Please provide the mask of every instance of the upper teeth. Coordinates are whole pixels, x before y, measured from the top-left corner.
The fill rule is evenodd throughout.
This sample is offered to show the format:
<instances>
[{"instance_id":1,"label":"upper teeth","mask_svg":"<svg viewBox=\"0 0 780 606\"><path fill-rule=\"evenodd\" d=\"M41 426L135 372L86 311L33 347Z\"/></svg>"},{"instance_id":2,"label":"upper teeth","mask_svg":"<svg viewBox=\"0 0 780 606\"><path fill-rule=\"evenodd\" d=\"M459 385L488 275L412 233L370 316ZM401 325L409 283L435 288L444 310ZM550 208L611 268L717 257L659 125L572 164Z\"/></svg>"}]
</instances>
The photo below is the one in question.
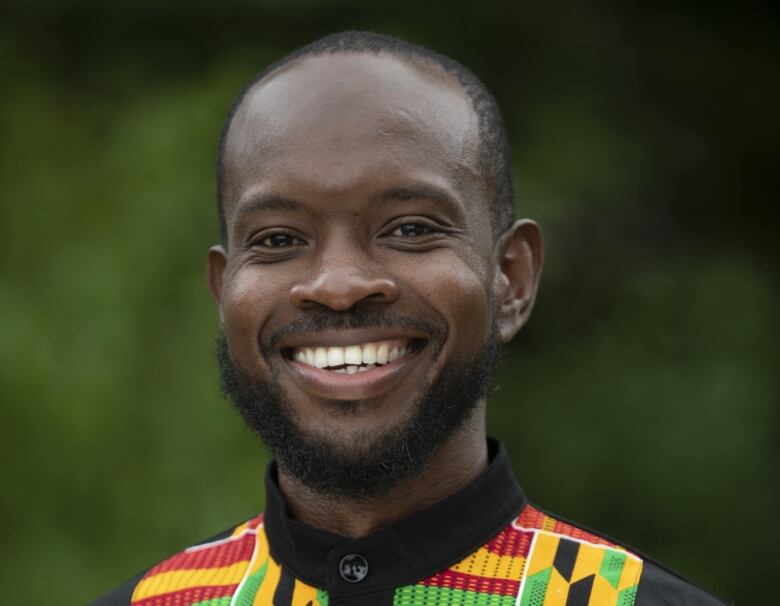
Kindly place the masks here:
<instances>
[{"instance_id":1,"label":"upper teeth","mask_svg":"<svg viewBox=\"0 0 780 606\"><path fill-rule=\"evenodd\" d=\"M408 352L407 340L398 339L394 340L374 342L343 347L302 347L293 349L293 357L296 361L319 368L338 367L337 371L351 373L373 367L378 364L386 364L394 361L404 356Z\"/></svg>"}]
</instances>

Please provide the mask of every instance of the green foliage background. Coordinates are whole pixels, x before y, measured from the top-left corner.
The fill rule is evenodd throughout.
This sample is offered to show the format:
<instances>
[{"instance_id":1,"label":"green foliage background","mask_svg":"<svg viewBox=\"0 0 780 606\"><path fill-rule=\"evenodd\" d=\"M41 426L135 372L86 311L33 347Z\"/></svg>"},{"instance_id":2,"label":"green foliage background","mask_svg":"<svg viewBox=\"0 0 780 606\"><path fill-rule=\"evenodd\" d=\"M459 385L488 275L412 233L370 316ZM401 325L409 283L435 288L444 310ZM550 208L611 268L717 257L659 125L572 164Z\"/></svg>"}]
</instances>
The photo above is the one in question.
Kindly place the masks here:
<instances>
[{"instance_id":1,"label":"green foliage background","mask_svg":"<svg viewBox=\"0 0 780 606\"><path fill-rule=\"evenodd\" d=\"M240 86L269 61L327 32L353 28L393 33L451 55L473 68L499 98L512 136L519 214L537 219L546 231L547 266L534 318L512 345L490 404L490 431L507 441L517 474L530 497L543 507L620 538L739 605L764 603L777 567L779 496L777 213L777 30L776 9L768 5L655 2L642 8L618 2L597 4L560 0L514 3L309 1L265 2L71 2L7 1L0 30L0 318L0 392L2 396L2 602L17 604L80 604L183 546L250 516L262 507L261 473L266 454L219 396L212 352L217 320L203 281L205 249L217 239L213 175L214 151L223 116Z\"/></svg>"}]
</instances>

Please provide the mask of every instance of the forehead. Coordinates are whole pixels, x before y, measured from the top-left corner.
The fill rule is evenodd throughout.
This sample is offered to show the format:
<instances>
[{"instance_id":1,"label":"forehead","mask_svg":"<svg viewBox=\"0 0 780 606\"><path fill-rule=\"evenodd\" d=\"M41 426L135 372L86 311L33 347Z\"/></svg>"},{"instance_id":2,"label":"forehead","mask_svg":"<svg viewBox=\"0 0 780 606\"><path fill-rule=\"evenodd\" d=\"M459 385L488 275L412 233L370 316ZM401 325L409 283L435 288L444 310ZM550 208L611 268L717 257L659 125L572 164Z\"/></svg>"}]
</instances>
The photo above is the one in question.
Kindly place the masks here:
<instances>
[{"instance_id":1,"label":"forehead","mask_svg":"<svg viewBox=\"0 0 780 606\"><path fill-rule=\"evenodd\" d=\"M225 180L223 198L229 206L250 190L279 188L289 184L337 192L375 185L384 180L414 177L432 180L456 188L478 179L477 165L479 146L478 122L469 100L454 77L435 66L385 55L339 53L305 58L287 65L258 84L247 94L230 127L224 154Z\"/></svg>"}]
</instances>

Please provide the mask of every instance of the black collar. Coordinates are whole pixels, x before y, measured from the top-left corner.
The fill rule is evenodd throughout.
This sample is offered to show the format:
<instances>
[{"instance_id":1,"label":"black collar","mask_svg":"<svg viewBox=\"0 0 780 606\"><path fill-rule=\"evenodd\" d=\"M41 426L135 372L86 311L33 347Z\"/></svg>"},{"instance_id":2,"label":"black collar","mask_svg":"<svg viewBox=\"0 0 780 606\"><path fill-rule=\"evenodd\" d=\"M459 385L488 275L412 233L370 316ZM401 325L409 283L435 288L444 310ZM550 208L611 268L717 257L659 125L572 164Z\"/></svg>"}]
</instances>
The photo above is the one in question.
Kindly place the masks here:
<instances>
[{"instance_id":1,"label":"black collar","mask_svg":"<svg viewBox=\"0 0 780 606\"><path fill-rule=\"evenodd\" d=\"M312 527L289 518L278 486L276 465L271 461L266 472L266 503L264 523L271 556L296 577L308 584L328 591L332 597L385 590L413 583L429 576L461 560L492 538L519 513L526 501L514 477L504 448L498 441L488 438L489 465L472 483L457 493L374 534L353 540ZM368 564L368 574L360 583L351 583L342 578L339 569L342 559L351 554L360 554Z\"/></svg>"}]
</instances>

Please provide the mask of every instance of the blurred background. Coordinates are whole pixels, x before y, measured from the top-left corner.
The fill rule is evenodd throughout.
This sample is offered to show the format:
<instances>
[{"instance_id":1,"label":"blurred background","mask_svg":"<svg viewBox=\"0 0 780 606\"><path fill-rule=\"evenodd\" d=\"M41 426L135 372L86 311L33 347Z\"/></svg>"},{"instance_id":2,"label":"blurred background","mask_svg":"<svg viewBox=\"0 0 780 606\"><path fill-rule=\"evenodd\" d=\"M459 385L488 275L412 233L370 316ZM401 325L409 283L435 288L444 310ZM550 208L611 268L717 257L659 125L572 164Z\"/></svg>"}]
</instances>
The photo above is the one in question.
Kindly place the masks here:
<instances>
[{"instance_id":1,"label":"blurred background","mask_svg":"<svg viewBox=\"0 0 780 606\"><path fill-rule=\"evenodd\" d=\"M777 8L769 3L587 3L563 0L505 3L449 2L274 1L60 2L53 0L6 0L0 22L0 390L2 401L2 546L0 564L5 604L82 604L176 550L251 516L263 507L261 475L267 454L219 395L213 353L217 321L204 281L205 250L218 239L213 178L215 148L224 114L243 83L270 61L328 32L368 28L427 45L470 66L497 95L511 136L519 213L539 220L546 233L547 265L533 321L512 344L490 404L490 431L507 442L516 473L533 502L613 536L659 559L729 601L745 604L767 603L780 544L777 228Z\"/></svg>"}]
</instances>

